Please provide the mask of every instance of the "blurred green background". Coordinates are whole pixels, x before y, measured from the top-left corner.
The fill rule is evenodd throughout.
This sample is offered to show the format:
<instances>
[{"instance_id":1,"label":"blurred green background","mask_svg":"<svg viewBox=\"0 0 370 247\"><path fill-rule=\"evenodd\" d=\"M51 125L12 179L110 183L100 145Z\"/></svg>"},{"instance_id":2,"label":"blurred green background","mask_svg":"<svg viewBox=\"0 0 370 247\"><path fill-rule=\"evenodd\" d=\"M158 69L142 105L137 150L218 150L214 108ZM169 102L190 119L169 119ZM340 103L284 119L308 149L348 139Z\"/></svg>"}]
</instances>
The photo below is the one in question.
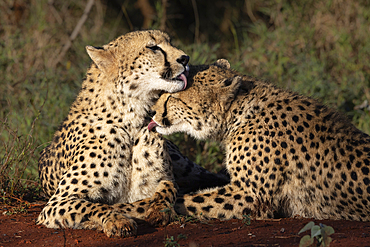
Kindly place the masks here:
<instances>
[{"instance_id":1,"label":"blurred green background","mask_svg":"<svg viewBox=\"0 0 370 247\"><path fill-rule=\"evenodd\" d=\"M52 138L53 133L66 115L81 85L82 79L91 61L85 51L85 45L100 46L127 32L140 29L162 29L170 34L175 45L190 55L192 64L212 63L219 58L225 58L229 60L233 68L245 74L264 78L282 87L309 95L346 114L358 128L370 134L370 114L367 102L370 98L369 76L370 72L370 1L321 0L315 1L299 0L295 1L219 0L208 1L194 0L167 1L163 0L80 0L1 0L0 6L0 195L11 194L23 195L28 186L37 184L37 160L40 152ZM194 161L213 171L220 171L224 153L215 142L196 141L182 133L168 137L179 145L180 149ZM86 21L78 25L85 16Z\"/></svg>"}]
</instances>

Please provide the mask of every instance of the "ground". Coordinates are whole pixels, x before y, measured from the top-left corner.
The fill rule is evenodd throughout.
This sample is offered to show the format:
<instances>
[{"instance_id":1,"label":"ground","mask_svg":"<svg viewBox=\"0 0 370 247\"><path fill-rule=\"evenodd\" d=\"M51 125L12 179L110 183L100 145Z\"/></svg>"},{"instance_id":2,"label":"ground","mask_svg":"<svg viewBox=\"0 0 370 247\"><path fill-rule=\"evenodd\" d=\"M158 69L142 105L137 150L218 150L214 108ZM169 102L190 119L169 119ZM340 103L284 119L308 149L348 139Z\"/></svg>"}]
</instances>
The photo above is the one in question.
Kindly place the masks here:
<instances>
[{"instance_id":1,"label":"ground","mask_svg":"<svg viewBox=\"0 0 370 247\"><path fill-rule=\"evenodd\" d=\"M106 247L113 246L165 246L166 238L170 239L173 235L173 242L177 242L180 245L172 245L168 244L167 246L189 246L193 247L198 246L298 246L301 238L304 234L297 235L298 231L311 220L298 218L294 219L289 219L254 221L252 220L250 225L246 225L240 220L221 221L215 220L204 222L188 222L181 224L177 222L165 227L153 227L143 222L139 223L138 232L137 237L121 238L108 238L104 233L91 230L53 229L49 229L43 226L36 226L35 221L43 206L42 204L31 204L31 207L27 209L27 213L19 213L10 215L6 215L6 211L12 211L14 208L6 205L0 205L0 247L5 246L102 246ZM340 221L332 221L324 220L322 221L315 221L316 224L321 223L332 226L336 232L332 235L333 241L330 246L370 246L370 222ZM180 237L185 235L185 239Z\"/></svg>"}]
</instances>

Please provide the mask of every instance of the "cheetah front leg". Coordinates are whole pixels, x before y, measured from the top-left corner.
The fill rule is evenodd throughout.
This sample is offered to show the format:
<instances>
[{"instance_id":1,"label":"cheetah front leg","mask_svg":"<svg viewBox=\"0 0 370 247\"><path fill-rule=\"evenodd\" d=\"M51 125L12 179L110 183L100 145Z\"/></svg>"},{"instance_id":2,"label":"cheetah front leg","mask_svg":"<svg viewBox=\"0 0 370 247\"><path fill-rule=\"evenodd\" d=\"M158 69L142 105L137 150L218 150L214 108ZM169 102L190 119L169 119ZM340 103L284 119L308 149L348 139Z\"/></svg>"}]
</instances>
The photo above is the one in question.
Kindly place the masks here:
<instances>
[{"instance_id":1,"label":"cheetah front leg","mask_svg":"<svg viewBox=\"0 0 370 247\"><path fill-rule=\"evenodd\" d=\"M143 128L140 133L140 138L135 142L135 146L133 147L132 178L129 195L129 201L136 201L145 199L140 203L144 204L144 201L148 203L147 208L145 211L145 218L149 223L157 225L164 225L169 223L176 213L173 208L176 199L177 189L172 170L172 165L171 160L168 154L167 147L164 139L157 133L149 132L147 128Z\"/></svg>"},{"instance_id":2,"label":"cheetah front leg","mask_svg":"<svg viewBox=\"0 0 370 247\"><path fill-rule=\"evenodd\" d=\"M177 191L173 182L169 181L161 181L158 186L156 191L152 197L141 200L131 203L120 203L113 205L114 209L129 217L146 221L153 225L165 225L171 222L171 221L176 214L174 210L173 205L175 201Z\"/></svg>"},{"instance_id":3,"label":"cheetah front leg","mask_svg":"<svg viewBox=\"0 0 370 247\"><path fill-rule=\"evenodd\" d=\"M273 217L271 205L267 205L267 202L261 202L259 197L249 189L246 190L237 186L231 185L226 185L226 186L213 189L194 194L186 195L177 199L175 206L176 212L183 215L192 215L200 219L208 220L209 219L215 219L226 220L234 218L241 219L246 215L250 214L252 218L261 219Z\"/></svg>"}]
</instances>

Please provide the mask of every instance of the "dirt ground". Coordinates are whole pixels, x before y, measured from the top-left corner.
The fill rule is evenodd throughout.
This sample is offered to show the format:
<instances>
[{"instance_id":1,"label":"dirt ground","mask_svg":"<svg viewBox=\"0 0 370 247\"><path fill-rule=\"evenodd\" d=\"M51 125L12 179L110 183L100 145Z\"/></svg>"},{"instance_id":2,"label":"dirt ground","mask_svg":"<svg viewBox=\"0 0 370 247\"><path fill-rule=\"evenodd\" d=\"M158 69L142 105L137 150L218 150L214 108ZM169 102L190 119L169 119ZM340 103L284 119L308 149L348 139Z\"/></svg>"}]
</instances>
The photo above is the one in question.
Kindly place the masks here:
<instances>
[{"instance_id":1,"label":"dirt ground","mask_svg":"<svg viewBox=\"0 0 370 247\"><path fill-rule=\"evenodd\" d=\"M299 230L308 223L311 219L287 219L256 221L252 220L250 225L246 225L240 220L221 221L215 220L202 223L198 222L188 222L184 224L177 222L173 223L166 227L153 227L143 222L139 223L137 236L126 238L108 238L104 233L91 230L51 229L35 225L35 220L42 209L42 205L32 205L27 209L27 213L19 213L10 215L6 215L6 211L10 211L9 206L4 205L0 205L0 246L102 246L106 247L111 246L189 246L193 247L200 246L298 246L301 238L305 233L298 235ZM315 221L316 224L321 223L332 226L336 232L331 236L333 240L330 246L370 246L370 222L332 221L325 220L321 221Z\"/></svg>"}]
</instances>

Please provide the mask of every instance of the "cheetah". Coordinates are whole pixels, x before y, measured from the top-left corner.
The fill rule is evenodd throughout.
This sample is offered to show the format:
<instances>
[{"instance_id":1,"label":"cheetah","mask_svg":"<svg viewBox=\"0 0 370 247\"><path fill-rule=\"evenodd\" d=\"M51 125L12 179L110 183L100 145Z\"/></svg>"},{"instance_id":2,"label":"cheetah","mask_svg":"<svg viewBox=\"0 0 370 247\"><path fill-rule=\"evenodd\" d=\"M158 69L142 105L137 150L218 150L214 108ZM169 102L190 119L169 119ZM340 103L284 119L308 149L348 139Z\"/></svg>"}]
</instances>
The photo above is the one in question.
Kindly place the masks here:
<instances>
[{"instance_id":1,"label":"cheetah","mask_svg":"<svg viewBox=\"0 0 370 247\"><path fill-rule=\"evenodd\" d=\"M173 144L168 142L160 135L149 131L146 127L150 120L149 114L150 108L158 98L162 91L173 92L186 88L189 56L171 45L169 36L161 31L149 30L128 33L101 47L86 46L86 50L93 62L82 84L82 88L71 107L67 117L56 132L50 145L41 152L39 163L39 175L44 192L50 199L40 214L36 223L52 228L96 229L105 232L107 236L128 236L136 234L137 226L134 219L144 219L153 224L167 224L175 214L173 207L178 189L175 179L184 192L200 187L212 186L212 179L224 184L224 178L213 174L196 165L183 156Z\"/></svg>"},{"instance_id":2,"label":"cheetah","mask_svg":"<svg viewBox=\"0 0 370 247\"><path fill-rule=\"evenodd\" d=\"M156 112L148 128L167 135L176 132L185 132L199 139L211 139L219 141L224 146L226 154L224 163L231 178L230 184L178 197L175 206L176 213L191 215L204 219L217 218L223 220L234 218L242 219L244 215L250 214L253 219L265 219L279 217L293 217L297 216L318 219L370 221L370 179L369 172L370 150L370 137L356 128L342 115L311 98L287 90L281 89L268 82L242 75L237 72L216 64L192 69L188 79L189 86L186 90L172 94L163 94L152 109Z\"/></svg>"}]
</instances>

